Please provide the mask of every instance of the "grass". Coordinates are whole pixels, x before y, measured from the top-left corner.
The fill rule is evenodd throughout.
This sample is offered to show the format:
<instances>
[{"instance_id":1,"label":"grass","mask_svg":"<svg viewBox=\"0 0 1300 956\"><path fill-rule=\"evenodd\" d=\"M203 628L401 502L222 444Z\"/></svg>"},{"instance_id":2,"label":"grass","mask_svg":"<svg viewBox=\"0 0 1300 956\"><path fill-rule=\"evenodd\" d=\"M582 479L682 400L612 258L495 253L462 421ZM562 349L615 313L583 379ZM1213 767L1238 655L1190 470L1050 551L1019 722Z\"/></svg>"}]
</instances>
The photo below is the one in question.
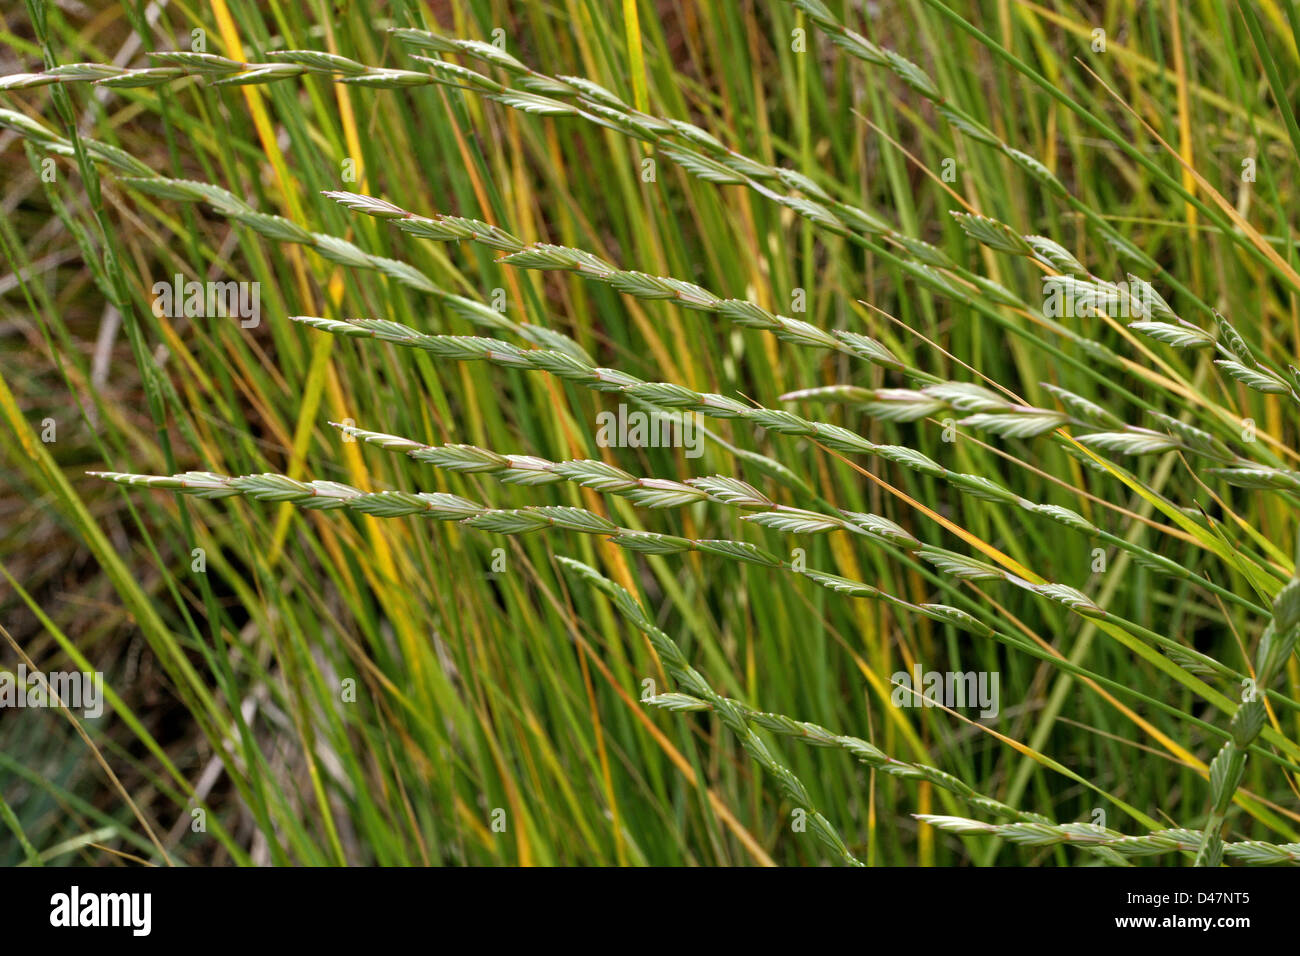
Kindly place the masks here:
<instances>
[{"instance_id":1,"label":"grass","mask_svg":"<svg viewBox=\"0 0 1300 956\"><path fill-rule=\"evenodd\" d=\"M17 173L4 188L0 418L4 421L0 612L14 663L104 672L111 715L95 722L52 708L0 722L0 862L11 864L993 865L1293 864L1300 861L1296 409L1300 399L1294 93L1297 11L1291 1L1195 4L977 4L914 0L868 14L825 0L731 4L392 4L384 13L216 1L204 11L165 7L151 24L129 3L85 22L36 0L1 22L0 147ZM153 287L174 277L258 283L261 319L156 314ZM997 673L1001 713L983 722L964 706L899 706L899 671ZM596 415L619 405L701 423L704 452L598 443ZM1050 289L1094 308L1053 310Z\"/></svg>"}]
</instances>

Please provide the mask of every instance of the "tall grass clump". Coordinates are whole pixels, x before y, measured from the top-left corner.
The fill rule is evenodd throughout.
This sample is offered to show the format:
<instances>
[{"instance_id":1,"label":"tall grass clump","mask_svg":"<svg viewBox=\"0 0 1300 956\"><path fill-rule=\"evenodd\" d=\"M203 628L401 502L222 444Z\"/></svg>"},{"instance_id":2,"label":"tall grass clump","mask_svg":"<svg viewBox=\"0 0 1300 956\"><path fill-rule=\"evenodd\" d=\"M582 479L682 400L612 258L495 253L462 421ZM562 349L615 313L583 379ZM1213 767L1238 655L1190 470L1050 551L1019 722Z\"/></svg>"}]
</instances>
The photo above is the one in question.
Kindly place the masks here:
<instances>
[{"instance_id":1,"label":"tall grass clump","mask_svg":"<svg viewBox=\"0 0 1300 956\"><path fill-rule=\"evenodd\" d=\"M164 864L1227 865L1300 863L1300 578L1297 569L1300 284L1295 243L1297 8L1284 4L1066 4L760 2L652 7L626 22L611 4L395 3L383 13L215 1L208 10L123 6L90 22L35 0L5 23L0 145L17 174L4 186L0 416L7 430L0 618L14 665L103 672L109 713L93 721L58 707L0 722L1 861Z\"/></svg>"}]
</instances>

